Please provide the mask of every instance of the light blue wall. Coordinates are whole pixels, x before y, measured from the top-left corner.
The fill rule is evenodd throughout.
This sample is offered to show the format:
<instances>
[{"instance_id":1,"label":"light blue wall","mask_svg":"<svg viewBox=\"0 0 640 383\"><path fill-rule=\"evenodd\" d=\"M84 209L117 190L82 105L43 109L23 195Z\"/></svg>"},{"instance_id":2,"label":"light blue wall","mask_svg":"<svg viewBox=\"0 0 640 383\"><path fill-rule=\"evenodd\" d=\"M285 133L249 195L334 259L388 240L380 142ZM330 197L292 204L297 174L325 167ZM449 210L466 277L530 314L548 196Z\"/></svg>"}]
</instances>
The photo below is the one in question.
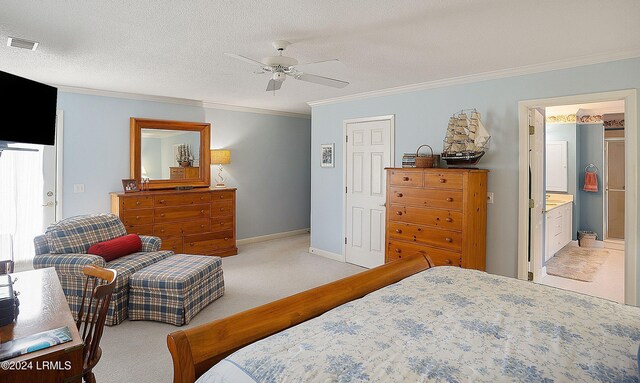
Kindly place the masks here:
<instances>
[{"instance_id":1,"label":"light blue wall","mask_svg":"<svg viewBox=\"0 0 640 383\"><path fill-rule=\"evenodd\" d=\"M238 239L306 228L309 228L310 184L310 123L309 119L212 109L174 104L58 92L58 108L64 111L63 217L110 211L109 191L122 191L121 179L129 177L129 117L208 122L212 125L211 148L225 147L231 149L231 164L225 166L229 186L238 187L237 214ZM85 184L85 193L73 193L73 184Z\"/></svg>"},{"instance_id":2,"label":"light blue wall","mask_svg":"<svg viewBox=\"0 0 640 383\"><path fill-rule=\"evenodd\" d=\"M161 179L162 175L162 170L161 163L162 165L161 138L143 138L141 141L141 166L146 171L146 175L142 171L142 177L147 177L151 179Z\"/></svg>"},{"instance_id":3,"label":"light blue wall","mask_svg":"<svg viewBox=\"0 0 640 383\"><path fill-rule=\"evenodd\" d=\"M495 203L488 206L487 270L492 273L515 277L517 272L518 182L518 102L524 100L600 92L640 87L640 58L541 73L412 92L339 103L319 105L312 108L311 173L312 197L312 243L313 247L338 254L342 252L343 231L342 206L343 197L342 184L342 137L343 121L350 118L396 114L396 165L400 167L402 153L414 151L420 144L428 144L440 149L449 116L462 108L477 108L483 114L483 122L492 135L491 149L479 166L490 169L488 190L494 193ZM336 143L336 168L319 168L320 143Z\"/></svg>"},{"instance_id":4,"label":"light blue wall","mask_svg":"<svg viewBox=\"0 0 640 383\"><path fill-rule=\"evenodd\" d=\"M579 150L577 132L577 128L575 123L568 123L564 124L546 124L546 142L553 141L567 141L567 154L568 160L567 167L568 177L567 194L573 195L574 199L573 206L572 229L572 239L577 241L577 232L580 220L580 211L578 179L577 172L579 157ZM548 193L556 193L563 194L565 193L552 191Z\"/></svg>"},{"instance_id":5,"label":"light blue wall","mask_svg":"<svg viewBox=\"0 0 640 383\"><path fill-rule=\"evenodd\" d=\"M580 201L579 208L581 212L580 219L579 230L593 231L597 233L597 240L603 240L604 183L603 178L604 164L603 160L604 152L604 140L603 123L598 124L577 124L580 135L579 187ZM595 164L598 169L597 175L598 185L598 192L585 192L583 189L585 175L584 168L591 163Z\"/></svg>"},{"instance_id":6,"label":"light blue wall","mask_svg":"<svg viewBox=\"0 0 640 383\"><path fill-rule=\"evenodd\" d=\"M206 109L206 120L211 123L212 149L231 149L231 163L224 166L223 175L226 179L226 184L237 188L238 238L244 238L308 228L310 227L310 144L311 136L309 119L293 118L211 109ZM212 183L217 173L217 166L211 166Z\"/></svg>"}]
</instances>

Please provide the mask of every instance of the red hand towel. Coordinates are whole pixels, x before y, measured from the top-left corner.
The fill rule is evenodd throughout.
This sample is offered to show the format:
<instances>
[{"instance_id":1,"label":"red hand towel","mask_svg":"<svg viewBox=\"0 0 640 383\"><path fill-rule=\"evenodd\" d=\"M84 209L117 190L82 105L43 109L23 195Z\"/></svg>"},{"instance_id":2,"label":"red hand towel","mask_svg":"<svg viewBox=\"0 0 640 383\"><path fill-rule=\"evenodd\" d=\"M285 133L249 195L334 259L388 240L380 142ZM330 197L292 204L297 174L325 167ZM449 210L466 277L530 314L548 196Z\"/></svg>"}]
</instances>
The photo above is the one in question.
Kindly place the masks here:
<instances>
[{"instance_id":1,"label":"red hand towel","mask_svg":"<svg viewBox=\"0 0 640 383\"><path fill-rule=\"evenodd\" d=\"M595 172L586 172L585 175L585 180L583 190L589 192L598 192L598 187L597 176Z\"/></svg>"}]
</instances>

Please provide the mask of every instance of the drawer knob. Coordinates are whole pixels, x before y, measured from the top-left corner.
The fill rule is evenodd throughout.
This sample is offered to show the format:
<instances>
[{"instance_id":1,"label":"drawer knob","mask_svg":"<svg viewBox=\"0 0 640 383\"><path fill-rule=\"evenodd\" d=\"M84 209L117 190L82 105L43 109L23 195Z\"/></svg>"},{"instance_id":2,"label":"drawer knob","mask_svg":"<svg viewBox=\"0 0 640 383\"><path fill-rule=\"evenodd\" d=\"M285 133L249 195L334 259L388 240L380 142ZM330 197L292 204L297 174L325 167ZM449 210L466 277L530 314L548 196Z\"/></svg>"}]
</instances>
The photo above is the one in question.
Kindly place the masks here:
<instances>
[{"instance_id":1,"label":"drawer knob","mask_svg":"<svg viewBox=\"0 0 640 383\"><path fill-rule=\"evenodd\" d=\"M225 197L222 195L221 194L219 198L222 199Z\"/></svg>"},{"instance_id":2,"label":"drawer knob","mask_svg":"<svg viewBox=\"0 0 640 383\"><path fill-rule=\"evenodd\" d=\"M397 197L403 197L403 194L401 193L396 193Z\"/></svg>"},{"instance_id":3,"label":"drawer knob","mask_svg":"<svg viewBox=\"0 0 640 383\"><path fill-rule=\"evenodd\" d=\"M136 205L140 205L140 201L136 201Z\"/></svg>"},{"instance_id":4,"label":"drawer knob","mask_svg":"<svg viewBox=\"0 0 640 383\"><path fill-rule=\"evenodd\" d=\"M409 181L410 179L410 178L405 176L404 178L403 176L403 181Z\"/></svg>"},{"instance_id":5,"label":"drawer knob","mask_svg":"<svg viewBox=\"0 0 640 383\"><path fill-rule=\"evenodd\" d=\"M204 228L204 224L201 224L200 227L203 228Z\"/></svg>"},{"instance_id":6,"label":"drawer knob","mask_svg":"<svg viewBox=\"0 0 640 383\"><path fill-rule=\"evenodd\" d=\"M136 219L139 220L140 218L140 216L136 216Z\"/></svg>"},{"instance_id":7,"label":"drawer knob","mask_svg":"<svg viewBox=\"0 0 640 383\"><path fill-rule=\"evenodd\" d=\"M449 197L445 199L447 200L445 201L449 202L453 202L453 198Z\"/></svg>"},{"instance_id":8,"label":"drawer knob","mask_svg":"<svg viewBox=\"0 0 640 383\"><path fill-rule=\"evenodd\" d=\"M395 232L399 234L403 233L402 232L402 230L400 229L396 229Z\"/></svg>"},{"instance_id":9,"label":"drawer knob","mask_svg":"<svg viewBox=\"0 0 640 383\"><path fill-rule=\"evenodd\" d=\"M441 183L446 183L446 179L442 178L440 178L439 181Z\"/></svg>"},{"instance_id":10,"label":"drawer knob","mask_svg":"<svg viewBox=\"0 0 640 383\"><path fill-rule=\"evenodd\" d=\"M200 213L203 214L204 214L204 210L200 210Z\"/></svg>"},{"instance_id":11,"label":"drawer knob","mask_svg":"<svg viewBox=\"0 0 640 383\"><path fill-rule=\"evenodd\" d=\"M190 246L194 246L194 243L190 243Z\"/></svg>"},{"instance_id":12,"label":"drawer knob","mask_svg":"<svg viewBox=\"0 0 640 383\"><path fill-rule=\"evenodd\" d=\"M230 238L227 237L225 237L224 240L226 241Z\"/></svg>"},{"instance_id":13,"label":"drawer knob","mask_svg":"<svg viewBox=\"0 0 640 383\"><path fill-rule=\"evenodd\" d=\"M396 214L400 216L403 214L401 211L397 211Z\"/></svg>"},{"instance_id":14,"label":"drawer knob","mask_svg":"<svg viewBox=\"0 0 640 383\"><path fill-rule=\"evenodd\" d=\"M452 218L448 217L445 219L447 222L452 222Z\"/></svg>"},{"instance_id":15,"label":"drawer knob","mask_svg":"<svg viewBox=\"0 0 640 383\"><path fill-rule=\"evenodd\" d=\"M446 265L447 264L451 264L452 263L450 259L446 259L448 260L445 260Z\"/></svg>"},{"instance_id":16,"label":"drawer knob","mask_svg":"<svg viewBox=\"0 0 640 383\"><path fill-rule=\"evenodd\" d=\"M165 232L165 229L161 229L160 232L163 233Z\"/></svg>"},{"instance_id":17,"label":"drawer knob","mask_svg":"<svg viewBox=\"0 0 640 383\"><path fill-rule=\"evenodd\" d=\"M395 253L399 253L397 254L401 253L401 249L396 248L395 251Z\"/></svg>"},{"instance_id":18,"label":"drawer knob","mask_svg":"<svg viewBox=\"0 0 640 383\"><path fill-rule=\"evenodd\" d=\"M220 211L224 211L224 208L220 208Z\"/></svg>"},{"instance_id":19,"label":"drawer knob","mask_svg":"<svg viewBox=\"0 0 640 383\"><path fill-rule=\"evenodd\" d=\"M164 198L163 200L162 198L159 202L160 204L164 204L165 202Z\"/></svg>"},{"instance_id":20,"label":"drawer knob","mask_svg":"<svg viewBox=\"0 0 640 383\"><path fill-rule=\"evenodd\" d=\"M161 217L165 217L165 213L161 213L160 215Z\"/></svg>"},{"instance_id":21,"label":"drawer knob","mask_svg":"<svg viewBox=\"0 0 640 383\"><path fill-rule=\"evenodd\" d=\"M447 237L446 236L445 241L451 243L452 242L452 238Z\"/></svg>"},{"instance_id":22,"label":"drawer knob","mask_svg":"<svg viewBox=\"0 0 640 383\"><path fill-rule=\"evenodd\" d=\"M220 222L220 225L223 226L224 224L224 222Z\"/></svg>"}]
</instances>

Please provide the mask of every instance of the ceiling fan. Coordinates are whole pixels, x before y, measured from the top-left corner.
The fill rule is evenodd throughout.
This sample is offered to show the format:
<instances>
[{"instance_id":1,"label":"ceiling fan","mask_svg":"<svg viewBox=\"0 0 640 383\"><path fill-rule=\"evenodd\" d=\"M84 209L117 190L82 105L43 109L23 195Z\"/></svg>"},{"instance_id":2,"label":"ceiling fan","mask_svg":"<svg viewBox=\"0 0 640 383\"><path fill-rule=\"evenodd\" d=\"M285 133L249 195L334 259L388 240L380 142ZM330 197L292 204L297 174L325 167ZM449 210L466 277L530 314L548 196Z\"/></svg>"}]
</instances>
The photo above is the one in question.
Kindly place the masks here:
<instances>
[{"instance_id":1,"label":"ceiling fan","mask_svg":"<svg viewBox=\"0 0 640 383\"><path fill-rule=\"evenodd\" d=\"M226 56L240 60L259 67L256 73L260 74L266 72L271 73L271 78L268 83L266 91L274 91L280 89L287 76L293 77L294 79L338 88L342 88L350 83L340 80L302 72L295 67L298 65L306 65L332 61L337 62L337 59L321 61L310 63L299 64L297 60L291 57L283 56L284 51L291 42L280 40L271 42L273 46L279 53L279 55L271 56L266 57L259 61L240 55L229 53L225 53Z\"/></svg>"}]
</instances>

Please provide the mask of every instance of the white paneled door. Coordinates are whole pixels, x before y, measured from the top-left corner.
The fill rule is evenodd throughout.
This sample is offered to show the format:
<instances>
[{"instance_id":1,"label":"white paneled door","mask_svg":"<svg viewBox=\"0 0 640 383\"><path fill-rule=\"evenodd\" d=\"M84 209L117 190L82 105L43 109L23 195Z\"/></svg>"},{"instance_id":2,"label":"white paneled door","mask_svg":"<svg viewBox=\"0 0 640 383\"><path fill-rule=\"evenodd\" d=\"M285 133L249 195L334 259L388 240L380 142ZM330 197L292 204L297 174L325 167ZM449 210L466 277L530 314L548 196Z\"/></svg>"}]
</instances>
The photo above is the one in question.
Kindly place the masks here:
<instances>
[{"instance_id":1,"label":"white paneled door","mask_svg":"<svg viewBox=\"0 0 640 383\"><path fill-rule=\"evenodd\" d=\"M393 116L380 117L345 121L345 167L346 171L345 188L346 197L345 204L346 223L345 232L345 261L351 263L369 268L384 264L385 244L385 217L386 185L385 168L393 166Z\"/></svg>"}]
</instances>

